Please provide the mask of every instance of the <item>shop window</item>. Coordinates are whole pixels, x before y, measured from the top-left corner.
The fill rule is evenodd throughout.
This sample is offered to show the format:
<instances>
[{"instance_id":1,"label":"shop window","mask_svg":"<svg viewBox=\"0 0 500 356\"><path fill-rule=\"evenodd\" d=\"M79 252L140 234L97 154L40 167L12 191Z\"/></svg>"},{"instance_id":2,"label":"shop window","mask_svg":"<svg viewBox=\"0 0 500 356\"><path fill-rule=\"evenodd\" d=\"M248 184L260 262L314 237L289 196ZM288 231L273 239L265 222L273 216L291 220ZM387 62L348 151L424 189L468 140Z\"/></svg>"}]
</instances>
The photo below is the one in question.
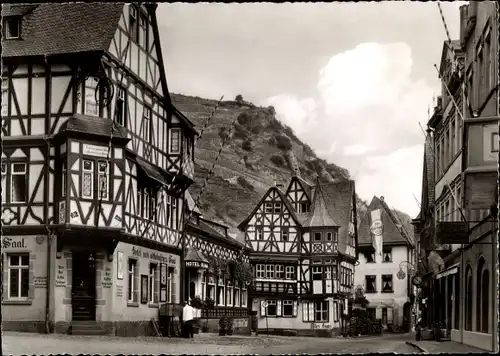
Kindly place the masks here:
<instances>
[{"instance_id":1,"label":"shop window","mask_svg":"<svg viewBox=\"0 0 500 356\"><path fill-rule=\"evenodd\" d=\"M246 288L243 288L241 291L241 306L243 307L247 307L247 301L248 295L247 297L247 292Z\"/></svg>"},{"instance_id":2,"label":"shop window","mask_svg":"<svg viewBox=\"0 0 500 356\"><path fill-rule=\"evenodd\" d=\"M22 203L26 202L27 188L27 163L11 163L11 203Z\"/></svg>"},{"instance_id":3,"label":"shop window","mask_svg":"<svg viewBox=\"0 0 500 356\"><path fill-rule=\"evenodd\" d=\"M383 261L386 262L392 262L392 248L389 248L387 247L383 249Z\"/></svg>"},{"instance_id":4,"label":"shop window","mask_svg":"<svg viewBox=\"0 0 500 356\"><path fill-rule=\"evenodd\" d=\"M283 305L283 316L286 317L290 317L294 316L294 301L290 300L284 300L282 301Z\"/></svg>"},{"instance_id":5,"label":"shop window","mask_svg":"<svg viewBox=\"0 0 500 356\"><path fill-rule=\"evenodd\" d=\"M128 302L135 303L138 301L137 296L137 290L138 290L136 274L137 262L136 260L129 259L128 264Z\"/></svg>"},{"instance_id":6,"label":"shop window","mask_svg":"<svg viewBox=\"0 0 500 356\"><path fill-rule=\"evenodd\" d=\"M329 307L329 302L327 301L317 301L319 302L315 302L315 322L328 322L329 320L329 310L328 305Z\"/></svg>"},{"instance_id":7,"label":"shop window","mask_svg":"<svg viewBox=\"0 0 500 356\"><path fill-rule=\"evenodd\" d=\"M265 302L267 302L267 307L264 307L263 305L261 312L262 316L277 316L277 301L275 300L266 300ZM264 301L262 301L262 303L264 303ZM264 305L266 305L265 304L261 304Z\"/></svg>"},{"instance_id":8,"label":"shop window","mask_svg":"<svg viewBox=\"0 0 500 356\"><path fill-rule=\"evenodd\" d=\"M157 265L155 264L150 264L149 269L149 279L148 283L149 293L149 303L153 304L158 302L156 295L156 290L157 278Z\"/></svg>"},{"instance_id":9,"label":"shop window","mask_svg":"<svg viewBox=\"0 0 500 356\"><path fill-rule=\"evenodd\" d=\"M393 292L393 276L391 275L382 275L382 292Z\"/></svg>"},{"instance_id":10,"label":"shop window","mask_svg":"<svg viewBox=\"0 0 500 356\"><path fill-rule=\"evenodd\" d=\"M235 288L234 291L234 307L240 307L240 290L239 288Z\"/></svg>"},{"instance_id":11,"label":"shop window","mask_svg":"<svg viewBox=\"0 0 500 356\"><path fill-rule=\"evenodd\" d=\"M177 293L176 285L174 277L175 277L175 271L173 267L169 267L167 270L167 302L170 303L176 303L176 291Z\"/></svg>"},{"instance_id":12,"label":"shop window","mask_svg":"<svg viewBox=\"0 0 500 356\"><path fill-rule=\"evenodd\" d=\"M27 299L29 294L29 254L13 254L7 256L8 260L8 299Z\"/></svg>"},{"instance_id":13,"label":"shop window","mask_svg":"<svg viewBox=\"0 0 500 356\"><path fill-rule=\"evenodd\" d=\"M367 292L368 292L372 293L377 291L376 284L376 276L374 275L367 275L366 277L365 275L366 291Z\"/></svg>"}]
</instances>

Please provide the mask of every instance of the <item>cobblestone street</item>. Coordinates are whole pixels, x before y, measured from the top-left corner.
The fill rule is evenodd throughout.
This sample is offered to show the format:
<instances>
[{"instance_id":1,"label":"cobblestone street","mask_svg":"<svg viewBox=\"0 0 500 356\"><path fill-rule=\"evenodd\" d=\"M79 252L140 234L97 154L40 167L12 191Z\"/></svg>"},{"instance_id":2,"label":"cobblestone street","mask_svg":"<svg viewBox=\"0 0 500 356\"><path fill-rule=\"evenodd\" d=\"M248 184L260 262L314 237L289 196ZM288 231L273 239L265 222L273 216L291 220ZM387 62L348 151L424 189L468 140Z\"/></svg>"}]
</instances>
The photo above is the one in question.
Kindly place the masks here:
<instances>
[{"instance_id":1,"label":"cobblestone street","mask_svg":"<svg viewBox=\"0 0 500 356\"><path fill-rule=\"evenodd\" d=\"M126 338L107 336L89 336L51 335L24 333L5 332L2 337L3 355L42 354L184 354L289 354L312 353L362 353L381 352L418 353L417 349L407 345L405 341L412 339L413 335L409 334L399 335L386 335L378 337L354 338L334 338L330 339L320 338L266 336L250 337L240 336L220 337L214 334L199 334L192 340L173 338L158 338L148 337Z\"/></svg>"}]
</instances>

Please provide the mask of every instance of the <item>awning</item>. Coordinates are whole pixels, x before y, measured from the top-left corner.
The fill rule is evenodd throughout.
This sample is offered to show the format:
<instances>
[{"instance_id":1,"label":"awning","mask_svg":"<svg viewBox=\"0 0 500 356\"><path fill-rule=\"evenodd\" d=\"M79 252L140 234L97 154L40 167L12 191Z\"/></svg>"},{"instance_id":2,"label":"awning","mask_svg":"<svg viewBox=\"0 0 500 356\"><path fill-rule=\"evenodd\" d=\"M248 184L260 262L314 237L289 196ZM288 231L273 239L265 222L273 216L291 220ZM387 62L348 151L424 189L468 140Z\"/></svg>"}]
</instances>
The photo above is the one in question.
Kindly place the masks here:
<instances>
[{"instance_id":1,"label":"awning","mask_svg":"<svg viewBox=\"0 0 500 356\"><path fill-rule=\"evenodd\" d=\"M459 263L457 263L453 265L444 270L445 271L440 272L436 275L436 279L439 279L445 277L449 275L456 274L458 273Z\"/></svg>"},{"instance_id":2,"label":"awning","mask_svg":"<svg viewBox=\"0 0 500 356\"><path fill-rule=\"evenodd\" d=\"M168 186L169 183L168 180L167 172L162 171L160 168L153 165L139 157L136 157L136 161L140 169L143 171L145 175L163 185Z\"/></svg>"}]
</instances>

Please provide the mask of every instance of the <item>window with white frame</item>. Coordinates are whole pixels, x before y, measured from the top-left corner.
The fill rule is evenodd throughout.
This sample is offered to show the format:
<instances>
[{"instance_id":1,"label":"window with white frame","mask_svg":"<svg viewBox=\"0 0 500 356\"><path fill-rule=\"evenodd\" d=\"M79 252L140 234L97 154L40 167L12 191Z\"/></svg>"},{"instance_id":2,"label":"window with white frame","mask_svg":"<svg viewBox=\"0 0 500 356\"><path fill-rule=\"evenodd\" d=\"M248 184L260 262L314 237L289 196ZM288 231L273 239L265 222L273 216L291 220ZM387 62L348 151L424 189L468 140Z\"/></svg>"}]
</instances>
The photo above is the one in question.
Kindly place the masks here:
<instances>
[{"instance_id":1,"label":"window with white frame","mask_svg":"<svg viewBox=\"0 0 500 356\"><path fill-rule=\"evenodd\" d=\"M132 5L130 5L129 10L129 30L131 39L132 39L137 42L138 32L138 23L137 19L138 15L137 12L138 12L136 7Z\"/></svg>"},{"instance_id":2,"label":"window with white frame","mask_svg":"<svg viewBox=\"0 0 500 356\"><path fill-rule=\"evenodd\" d=\"M233 296L233 288L230 282L229 281L226 290L226 305L228 306L232 306L233 302L232 298Z\"/></svg>"},{"instance_id":3,"label":"window with white frame","mask_svg":"<svg viewBox=\"0 0 500 356\"><path fill-rule=\"evenodd\" d=\"M16 39L20 38L21 26L21 17L19 16L7 16L5 17L4 18L4 38L7 39Z\"/></svg>"},{"instance_id":4,"label":"window with white frame","mask_svg":"<svg viewBox=\"0 0 500 356\"><path fill-rule=\"evenodd\" d=\"M295 280L295 266L286 266L285 269L285 278L288 280Z\"/></svg>"},{"instance_id":5,"label":"window with white frame","mask_svg":"<svg viewBox=\"0 0 500 356\"><path fill-rule=\"evenodd\" d=\"M282 209L281 205L283 204L279 203L274 203L274 213L281 213L281 209Z\"/></svg>"},{"instance_id":6,"label":"window with white frame","mask_svg":"<svg viewBox=\"0 0 500 356\"><path fill-rule=\"evenodd\" d=\"M27 163L11 163L11 203L22 203L26 202L27 188Z\"/></svg>"},{"instance_id":7,"label":"window with white frame","mask_svg":"<svg viewBox=\"0 0 500 356\"><path fill-rule=\"evenodd\" d=\"M175 303L176 301L176 285L174 279L174 268L170 267L167 270L167 302L170 303Z\"/></svg>"},{"instance_id":8,"label":"window with white frame","mask_svg":"<svg viewBox=\"0 0 500 356\"><path fill-rule=\"evenodd\" d=\"M201 279L201 299L204 301L206 298L206 287L207 277L204 273Z\"/></svg>"},{"instance_id":9,"label":"window with white frame","mask_svg":"<svg viewBox=\"0 0 500 356\"><path fill-rule=\"evenodd\" d=\"M317 301L319 302L315 302L315 322L328 322L329 320L329 314L328 301Z\"/></svg>"},{"instance_id":10,"label":"window with white frame","mask_svg":"<svg viewBox=\"0 0 500 356\"><path fill-rule=\"evenodd\" d=\"M214 301L216 300L215 293L216 289L215 284L215 280L213 276L209 276L208 281L208 287L207 292L208 298L212 299Z\"/></svg>"},{"instance_id":11,"label":"window with white frame","mask_svg":"<svg viewBox=\"0 0 500 356\"><path fill-rule=\"evenodd\" d=\"M323 271L323 267L321 266L313 266L312 269L312 279L315 280L322 280Z\"/></svg>"},{"instance_id":12,"label":"window with white frame","mask_svg":"<svg viewBox=\"0 0 500 356\"><path fill-rule=\"evenodd\" d=\"M144 106L143 111L143 120L142 137L145 141L149 143L151 139L151 108Z\"/></svg>"},{"instance_id":13,"label":"window with white frame","mask_svg":"<svg viewBox=\"0 0 500 356\"><path fill-rule=\"evenodd\" d=\"M139 183L137 192L138 194L138 204L137 206L140 216L146 219L155 220L156 216L155 212L156 208L156 196L157 192L153 187L149 186Z\"/></svg>"},{"instance_id":14,"label":"window with white frame","mask_svg":"<svg viewBox=\"0 0 500 356\"><path fill-rule=\"evenodd\" d=\"M265 205L265 212L268 213L272 213L273 209L273 204L268 202L266 202Z\"/></svg>"},{"instance_id":15,"label":"window with white frame","mask_svg":"<svg viewBox=\"0 0 500 356\"><path fill-rule=\"evenodd\" d=\"M326 241L332 241L332 232L327 232L326 235Z\"/></svg>"},{"instance_id":16,"label":"window with white frame","mask_svg":"<svg viewBox=\"0 0 500 356\"><path fill-rule=\"evenodd\" d=\"M284 279L284 265L276 265L275 268L275 279Z\"/></svg>"},{"instance_id":17,"label":"window with white frame","mask_svg":"<svg viewBox=\"0 0 500 356\"><path fill-rule=\"evenodd\" d=\"M117 91L117 95L115 113L115 122L120 125L124 127L127 127L127 123L126 96L126 89L121 87L118 87Z\"/></svg>"},{"instance_id":18,"label":"window with white frame","mask_svg":"<svg viewBox=\"0 0 500 356\"><path fill-rule=\"evenodd\" d=\"M2 202L6 202L7 190L7 168L7 164L5 163L1 163L1 187L2 191L1 192L1 196Z\"/></svg>"},{"instance_id":19,"label":"window with white frame","mask_svg":"<svg viewBox=\"0 0 500 356\"><path fill-rule=\"evenodd\" d=\"M314 235L314 241L321 241L322 239L322 233L320 232L315 232Z\"/></svg>"},{"instance_id":20,"label":"window with white frame","mask_svg":"<svg viewBox=\"0 0 500 356\"><path fill-rule=\"evenodd\" d=\"M256 278L261 279L265 278L265 265L261 264L257 264L256 267Z\"/></svg>"},{"instance_id":21,"label":"window with white frame","mask_svg":"<svg viewBox=\"0 0 500 356\"><path fill-rule=\"evenodd\" d=\"M138 289L136 285L136 271L137 261L132 259L129 259L128 264L128 301L131 302L137 302L137 295L136 290Z\"/></svg>"},{"instance_id":22,"label":"window with white frame","mask_svg":"<svg viewBox=\"0 0 500 356\"><path fill-rule=\"evenodd\" d=\"M267 307L264 308L264 316L277 316L277 301L275 300L266 300L267 304Z\"/></svg>"},{"instance_id":23,"label":"window with white frame","mask_svg":"<svg viewBox=\"0 0 500 356\"><path fill-rule=\"evenodd\" d=\"M171 133L169 135L170 137L169 153L180 153L180 128L170 128L169 132Z\"/></svg>"},{"instance_id":24,"label":"window with white frame","mask_svg":"<svg viewBox=\"0 0 500 356\"><path fill-rule=\"evenodd\" d=\"M8 263L8 299L24 299L28 298L29 288L29 254L13 254L7 255Z\"/></svg>"},{"instance_id":25,"label":"window with white frame","mask_svg":"<svg viewBox=\"0 0 500 356\"><path fill-rule=\"evenodd\" d=\"M327 280L331 280L332 278L332 266L325 266L325 277Z\"/></svg>"},{"instance_id":26,"label":"window with white frame","mask_svg":"<svg viewBox=\"0 0 500 356\"><path fill-rule=\"evenodd\" d=\"M99 199L106 200L110 199L109 198L108 194L109 190L109 166L108 162L104 161L98 161L98 195Z\"/></svg>"},{"instance_id":27,"label":"window with white frame","mask_svg":"<svg viewBox=\"0 0 500 356\"><path fill-rule=\"evenodd\" d=\"M96 100L96 95L97 81L94 77L89 77L85 82L85 93L84 114L92 116L99 116L99 111L98 103Z\"/></svg>"},{"instance_id":28,"label":"window with white frame","mask_svg":"<svg viewBox=\"0 0 500 356\"><path fill-rule=\"evenodd\" d=\"M275 273L274 267L276 266L268 264L270 265L266 265L266 278L269 279L274 279Z\"/></svg>"},{"instance_id":29,"label":"window with white frame","mask_svg":"<svg viewBox=\"0 0 500 356\"><path fill-rule=\"evenodd\" d=\"M217 290L217 305L222 306L226 305L225 304L225 290L224 281L223 279L219 279L218 281Z\"/></svg>"},{"instance_id":30,"label":"window with white frame","mask_svg":"<svg viewBox=\"0 0 500 356\"><path fill-rule=\"evenodd\" d=\"M157 298L155 297L156 277L157 269L157 265L155 264L150 264L149 269L149 279L148 283L149 293L149 303L157 303Z\"/></svg>"},{"instance_id":31,"label":"window with white frame","mask_svg":"<svg viewBox=\"0 0 500 356\"><path fill-rule=\"evenodd\" d=\"M282 301L283 307L282 312L284 317L293 317L294 315L294 301L290 300L284 300Z\"/></svg>"},{"instance_id":32,"label":"window with white frame","mask_svg":"<svg viewBox=\"0 0 500 356\"><path fill-rule=\"evenodd\" d=\"M281 233L281 240L287 242L289 239L289 232L287 228L282 228Z\"/></svg>"},{"instance_id":33,"label":"window with white frame","mask_svg":"<svg viewBox=\"0 0 500 356\"><path fill-rule=\"evenodd\" d=\"M234 307L239 307L241 306L240 301L240 289L237 287L235 287L234 292Z\"/></svg>"},{"instance_id":34,"label":"window with white frame","mask_svg":"<svg viewBox=\"0 0 500 356\"><path fill-rule=\"evenodd\" d=\"M94 170L94 162L91 160L83 160L83 170L82 175L83 173L82 186L82 190L81 190L83 199L84 198L89 198L89 199L93 198L93 188L94 180L93 182Z\"/></svg>"},{"instance_id":35,"label":"window with white frame","mask_svg":"<svg viewBox=\"0 0 500 356\"><path fill-rule=\"evenodd\" d=\"M241 293L241 305L242 307L246 307L247 305L247 298L248 300L247 290L246 288L242 288Z\"/></svg>"}]
</instances>

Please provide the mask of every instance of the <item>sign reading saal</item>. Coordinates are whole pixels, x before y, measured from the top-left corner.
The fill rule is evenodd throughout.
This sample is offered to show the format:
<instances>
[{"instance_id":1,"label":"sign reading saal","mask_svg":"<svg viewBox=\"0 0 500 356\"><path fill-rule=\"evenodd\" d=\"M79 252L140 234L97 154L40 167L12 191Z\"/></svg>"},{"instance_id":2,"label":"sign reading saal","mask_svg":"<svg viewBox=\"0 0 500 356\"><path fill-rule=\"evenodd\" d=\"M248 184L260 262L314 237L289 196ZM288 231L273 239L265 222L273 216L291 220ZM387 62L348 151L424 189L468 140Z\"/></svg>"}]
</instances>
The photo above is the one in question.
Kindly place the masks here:
<instances>
[{"instance_id":1,"label":"sign reading saal","mask_svg":"<svg viewBox=\"0 0 500 356\"><path fill-rule=\"evenodd\" d=\"M11 248L20 249L27 249L29 248L27 238L25 237L14 237L6 236L2 238L2 248L5 249Z\"/></svg>"},{"instance_id":2,"label":"sign reading saal","mask_svg":"<svg viewBox=\"0 0 500 356\"><path fill-rule=\"evenodd\" d=\"M106 158L108 154L108 147L106 146L100 146L88 144L83 144L83 155L87 155L99 157Z\"/></svg>"}]
</instances>

